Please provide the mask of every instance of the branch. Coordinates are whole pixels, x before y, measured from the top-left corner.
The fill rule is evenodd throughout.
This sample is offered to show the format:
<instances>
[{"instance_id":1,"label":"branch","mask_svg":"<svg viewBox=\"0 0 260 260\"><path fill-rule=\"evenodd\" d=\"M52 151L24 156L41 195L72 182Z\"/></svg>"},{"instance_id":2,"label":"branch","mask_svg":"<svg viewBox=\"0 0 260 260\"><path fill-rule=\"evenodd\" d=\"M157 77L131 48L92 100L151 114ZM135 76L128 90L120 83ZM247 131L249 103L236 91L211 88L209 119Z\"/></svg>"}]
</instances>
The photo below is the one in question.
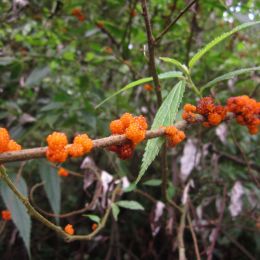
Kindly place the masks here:
<instances>
[{"instance_id":1,"label":"branch","mask_svg":"<svg viewBox=\"0 0 260 260\"><path fill-rule=\"evenodd\" d=\"M27 209L28 210L28 214L30 215L42 223L50 229L53 230L59 235L67 242L71 242L77 240L90 240L98 233L99 233L106 223L111 210L111 205L115 200L118 193L120 189L119 185L115 188L112 194L111 198L111 202L109 206L108 206L104 215L101 221L96 230L86 235L70 235L65 232L61 227L54 224L47 219L43 216L37 211L34 208L30 203L27 197L24 196L16 187L10 179L7 174L4 167L0 165L0 176L1 178L8 186Z\"/></svg>"},{"instance_id":2,"label":"branch","mask_svg":"<svg viewBox=\"0 0 260 260\"><path fill-rule=\"evenodd\" d=\"M179 260L186 260L185 249L184 239L185 221L188 208L188 203L186 203L183 208L182 211L180 223L178 230L177 238L178 240Z\"/></svg>"},{"instance_id":3,"label":"branch","mask_svg":"<svg viewBox=\"0 0 260 260\"><path fill-rule=\"evenodd\" d=\"M150 73L153 78L153 82L154 82L157 99L158 108L161 105L162 101L161 89L159 80L158 75L156 70L155 61L155 51L154 46L155 44L153 35L148 11L147 7L147 3L146 0L141 0L142 7L145 24L146 29L148 46L149 58L149 67Z\"/></svg>"},{"instance_id":4,"label":"branch","mask_svg":"<svg viewBox=\"0 0 260 260\"><path fill-rule=\"evenodd\" d=\"M36 147L38 148L24 149L20 151L6 152L0 154L0 164L10 162L30 160L30 159L45 158L47 147ZM93 141L93 148L104 148L113 145L120 145L124 143L128 140L125 135L111 135L111 136L94 140ZM152 130L147 130L145 140L160 137L165 135L165 132L163 128L158 128L160 129ZM182 130L186 129L189 125L188 121L182 120L175 124L175 127L180 130ZM198 114L196 116L196 121L197 123L205 121L204 120L203 116ZM226 119L226 120L234 118L234 114L232 113L228 113Z\"/></svg>"},{"instance_id":5,"label":"branch","mask_svg":"<svg viewBox=\"0 0 260 260\"><path fill-rule=\"evenodd\" d=\"M157 37L154 42L156 45L162 38L171 28L189 9L197 0L194 0L190 2L179 14L173 21L169 23L166 27Z\"/></svg>"}]
</instances>

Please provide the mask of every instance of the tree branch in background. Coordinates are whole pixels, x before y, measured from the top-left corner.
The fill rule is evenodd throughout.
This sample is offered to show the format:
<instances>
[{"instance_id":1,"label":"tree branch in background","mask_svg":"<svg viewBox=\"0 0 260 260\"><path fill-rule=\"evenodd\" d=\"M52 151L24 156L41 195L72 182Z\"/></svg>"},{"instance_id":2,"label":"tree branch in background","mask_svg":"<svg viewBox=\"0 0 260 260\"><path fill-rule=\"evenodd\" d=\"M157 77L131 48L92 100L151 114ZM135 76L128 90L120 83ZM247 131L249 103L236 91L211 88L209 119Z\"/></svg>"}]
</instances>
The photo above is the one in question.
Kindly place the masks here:
<instances>
[{"instance_id":1,"label":"tree branch in background","mask_svg":"<svg viewBox=\"0 0 260 260\"><path fill-rule=\"evenodd\" d=\"M179 14L173 21L169 23L166 27L156 38L154 42L154 44L157 44L162 38L172 27L172 26L176 24L177 22L189 9L197 0L194 0L190 2Z\"/></svg>"}]
</instances>

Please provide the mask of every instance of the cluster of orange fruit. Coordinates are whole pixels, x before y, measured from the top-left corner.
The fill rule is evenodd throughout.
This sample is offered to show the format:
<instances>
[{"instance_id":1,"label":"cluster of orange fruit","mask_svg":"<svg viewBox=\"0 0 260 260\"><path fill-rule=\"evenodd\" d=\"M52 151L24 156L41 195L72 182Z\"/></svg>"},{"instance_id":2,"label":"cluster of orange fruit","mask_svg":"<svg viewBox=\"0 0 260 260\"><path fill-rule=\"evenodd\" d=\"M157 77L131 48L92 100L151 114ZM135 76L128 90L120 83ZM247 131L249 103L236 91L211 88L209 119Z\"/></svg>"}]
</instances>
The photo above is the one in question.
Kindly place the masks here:
<instances>
[{"instance_id":1,"label":"cluster of orange fruit","mask_svg":"<svg viewBox=\"0 0 260 260\"><path fill-rule=\"evenodd\" d=\"M17 144L15 141L10 138L10 135L7 129L5 128L0 128L0 152L17 151L21 150L22 149L21 145Z\"/></svg>"},{"instance_id":2,"label":"cluster of orange fruit","mask_svg":"<svg viewBox=\"0 0 260 260\"><path fill-rule=\"evenodd\" d=\"M186 138L185 133L182 131L177 129L176 127L172 126L167 126L169 127L165 127L165 133L167 137L169 145L172 147L174 147L181 142Z\"/></svg>"},{"instance_id":3,"label":"cluster of orange fruit","mask_svg":"<svg viewBox=\"0 0 260 260\"><path fill-rule=\"evenodd\" d=\"M71 14L79 20L77 21L83 22L85 20L85 16L82 11L82 9L77 7L77 8L72 9Z\"/></svg>"},{"instance_id":4,"label":"cluster of orange fruit","mask_svg":"<svg viewBox=\"0 0 260 260\"><path fill-rule=\"evenodd\" d=\"M221 123L225 118L227 113L227 109L223 106L219 105L215 105L214 100L212 97L205 97L200 99L196 107L190 104L186 104L184 107L184 111L182 115L183 119L189 122L190 123L195 123L196 121L196 113L201 115L204 117L205 121L203 122L203 126L208 127L215 126Z\"/></svg>"},{"instance_id":5,"label":"cluster of orange fruit","mask_svg":"<svg viewBox=\"0 0 260 260\"><path fill-rule=\"evenodd\" d=\"M247 126L250 134L257 134L259 130L260 120L260 103L253 99L245 95L243 96L232 97L227 100L227 106L215 105L213 97L205 97L201 98L196 106L190 104L186 104L183 109L184 109L182 116L183 119L190 123L196 123L196 114L199 114L203 116L205 120L202 124L207 127L215 126L219 124L226 118L227 112L231 112L235 114L236 119L239 124Z\"/></svg>"},{"instance_id":6,"label":"cluster of orange fruit","mask_svg":"<svg viewBox=\"0 0 260 260\"><path fill-rule=\"evenodd\" d=\"M236 118L238 124L247 126L248 130L249 130L250 134L257 134L259 130L260 120L260 103L253 99L245 95L241 96L228 98L227 105L228 111L232 112L235 114Z\"/></svg>"},{"instance_id":7,"label":"cluster of orange fruit","mask_svg":"<svg viewBox=\"0 0 260 260\"><path fill-rule=\"evenodd\" d=\"M47 139L48 147L46 152L46 156L49 161L54 162L63 163L61 162L67 161L66 160L68 156L74 157L78 157L82 156L87 153L90 152L93 147L93 141L89 138L87 134L85 134L77 135L74 139L72 144L68 144L68 140L66 135L64 133L60 132L53 132L52 134L48 135Z\"/></svg>"},{"instance_id":8,"label":"cluster of orange fruit","mask_svg":"<svg viewBox=\"0 0 260 260\"><path fill-rule=\"evenodd\" d=\"M134 149L136 145L144 140L148 126L146 119L142 115L138 116L133 116L132 114L128 113L124 113L119 119L115 120L113 120L110 124L110 130L113 135L121 134L125 134L125 135L128 140L127 142L121 145L113 145L108 148L109 150L118 154L119 158L123 159L124 160L129 158L132 156Z\"/></svg>"}]
</instances>

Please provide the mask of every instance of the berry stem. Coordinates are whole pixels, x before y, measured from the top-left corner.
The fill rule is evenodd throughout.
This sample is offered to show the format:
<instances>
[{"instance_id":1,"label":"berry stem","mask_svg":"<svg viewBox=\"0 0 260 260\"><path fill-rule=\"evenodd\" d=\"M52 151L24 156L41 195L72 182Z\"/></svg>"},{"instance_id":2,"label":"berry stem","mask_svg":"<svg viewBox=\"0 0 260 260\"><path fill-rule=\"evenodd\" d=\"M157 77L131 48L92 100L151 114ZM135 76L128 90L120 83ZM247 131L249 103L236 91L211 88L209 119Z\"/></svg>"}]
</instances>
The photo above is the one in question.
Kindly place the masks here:
<instances>
[{"instance_id":1,"label":"berry stem","mask_svg":"<svg viewBox=\"0 0 260 260\"><path fill-rule=\"evenodd\" d=\"M24 149L20 151L9 152L5 152L0 154L0 164L7 163L7 162L24 161L32 159L42 158L46 158L46 153L47 147L36 147L38 148ZM99 139L93 140L93 148L104 148L113 145L119 145L124 143L128 141L128 140L125 135L111 135L111 136ZM163 136L165 135L165 130L162 128L158 128L160 129L146 131L148 132L146 132L145 140ZM181 120L175 124L175 127L180 130L184 130L186 128L190 125L186 120ZM203 116L197 114L195 119L197 123L202 122L205 120ZM234 118L234 114L232 113L228 113L226 117L226 119L230 119Z\"/></svg>"}]
</instances>

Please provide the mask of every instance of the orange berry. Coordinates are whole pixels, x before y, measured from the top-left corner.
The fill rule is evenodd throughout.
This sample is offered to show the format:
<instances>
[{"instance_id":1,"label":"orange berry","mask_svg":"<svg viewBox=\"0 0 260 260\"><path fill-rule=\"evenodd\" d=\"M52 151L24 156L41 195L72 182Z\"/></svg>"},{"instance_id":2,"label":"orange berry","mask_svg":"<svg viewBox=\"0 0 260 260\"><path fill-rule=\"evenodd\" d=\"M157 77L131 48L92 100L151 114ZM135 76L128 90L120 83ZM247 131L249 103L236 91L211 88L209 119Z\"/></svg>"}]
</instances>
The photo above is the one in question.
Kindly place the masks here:
<instances>
[{"instance_id":1,"label":"orange berry","mask_svg":"<svg viewBox=\"0 0 260 260\"><path fill-rule=\"evenodd\" d=\"M58 174L59 176L63 177L67 177L69 174L69 172L65 169L61 167L60 169L59 167Z\"/></svg>"},{"instance_id":2,"label":"orange berry","mask_svg":"<svg viewBox=\"0 0 260 260\"><path fill-rule=\"evenodd\" d=\"M208 122L212 125L218 125L222 120L221 116L219 114L215 113L210 113L208 116Z\"/></svg>"},{"instance_id":3,"label":"orange berry","mask_svg":"<svg viewBox=\"0 0 260 260\"><path fill-rule=\"evenodd\" d=\"M21 145L17 144L14 140L10 140L8 143L8 151L18 151L22 149Z\"/></svg>"},{"instance_id":4,"label":"orange berry","mask_svg":"<svg viewBox=\"0 0 260 260\"><path fill-rule=\"evenodd\" d=\"M153 90L153 86L149 84L145 84L144 87L145 90L148 91L152 91Z\"/></svg>"},{"instance_id":5,"label":"orange berry","mask_svg":"<svg viewBox=\"0 0 260 260\"><path fill-rule=\"evenodd\" d=\"M124 128L125 128L129 127L130 123L134 121L134 118L132 114L128 113L124 113L120 118L120 120L123 124Z\"/></svg>"},{"instance_id":6,"label":"orange berry","mask_svg":"<svg viewBox=\"0 0 260 260\"><path fill-rule=\"evenodd\" d=\"M253 135L257 134L259 130L258 127L253 125L254 126L248 126L249 133L252 135Z\"/></svg>"},{"instance_id":7,"label":"orange berry","mask_svg":"<svg viewBox=\"0 0 260 260\"><path fill-rule=\"evenodd\" d=\"M142 130L147 130L148 126L146 119L144 116L141 115L137 117L134 117L134 122L137 123Z\"/></svg>"},{"instance_id":8,"label":"orange berry","mask_svg":"<svg viewBox=\"0 0 260 260\"><path fill-rule=\"evenodd\" d=\"M46 152L46 156L49 161L54 162L61 163L65 161L66 161L66 160L68 156L68 150L64 148L58 149L52 149L48 148Z\"/></svg>"},{"instance_id":9,"label":"orange berry","mask_svg":"<svg viewBox=\"0 0 260 260\"><path fill-rule=\"evenodd\" d=\"M215 108L214 101L212 97L203 97L205 98L201 98L198 103L196 110L199 114L206 116L207 115L211 112L213 112L214 108Z\"/></svg>"},{"instance_id":10,"label":"orange berry","mask_svg":"<svg viewBox=\"0 0 260 260\"><path fill-rule=\"evenodd\" d=\"M7 221L11 220L11 212L8 210L2 210L1 215L3 220Z\"/></svg>"},{"instance_id":11,"label":"orange berry","mask_svg":"<svg viewBox=\"0 0 260 260\"><path fill-rule=\"evenodd\" d=\"M75 232L73 226L71 224L67 224L64 229L65 232L70 235L74 235Z\"/></svg>"},{"instance_id":12,"label":"orange berry","mask_svg":"<svg viewBox=\"0 0 260 260\"><path fill-rule=\"evenodd\" d=\"M81 8L77 8L79 7L72 9L71 13L72 15L77 17L78 16L82 14L82 12Z\"/></svg>"},{"instance_id":13,"label":"orange berry","mask_svg":"<svg viewBox=\"0 0 260 260\"><path fill-rule=\"evenodd\" d=\"M48 147L51 149L58 149L63 148L68 144L68 140L66 135L64 133L60 132L53 132L52 134L48 135L47 139Z\"/></svg>"},{"instance_id":14,"label":"orange berry","mask_svg":"<svg viewBox=\"0 0 260 260\"><path fill-rule=\"evenodd\" d=\"M131 9L130 11L130 15L133 17L134 17L138 14L137 13L135 9Z\"/></svg>"},{"instance_id":15,"label":"orange berry","mask_svg":"<svg viewBox=\"0 0 260 260\"><path fill-rule=\"evenodd\" d=\"M177 134L178 130L176 127L172 126L168 126L166 127L165 128L165 133L166 135L173 136Z\"/></svg>"},{"instance_id":16,"label":"orange berry","mask_svg":"<svg viewBox=\"0 0 260 260\"><path fill-rule=\"evenodd\" d=\"M93 142L89 137L87 134L80 134L82 135L78 135L74 138L73 143L77 144L81 144L83 147L84 153L87 153L91 151L93 147Z\"/></svg>"},{"instance_id":17,"label":"orange berry","mask_svg":"<svg viewBox=\"0 0 260 260\"><path fill-rule=\"evenodd\" d=\"M191 123L196 123L197 121L196 114L195 114L192 112L188 112L184 111L182 114L182 118L187 121L187 122L193 124Z\"/></svg>"},{"instance_id":18,"label":"orange berry","mask_svg":"<svg viewBox=\"0 0 260 260\"><path fill-rule=\"evenodd\" d=\"M134 144L137 144L144 140L145 138L146 131L140 128L138 123L134 123L136 122L132 123L131 123L129 127L126 129L125 134L127 138L127 139L131 140Z\"/></svg>"},{"instance_id":19,"label":"orange berry","mask_svg":"<svg viewBox=\"0 0 260 260\"><path fill-rule=\"evenodd\" d=\"M183 109L184 109L185 112L196 112L196 106L189 104L185 104Z\"/></svg>"},{"instance_id":20,"label":"orange berry","mask_svg":"<svg viewBox=\"0 0 260 260\"><path fill-rule=\"evenodd\" d=\"M118 153L119 151L119 146L117 145L110 145L112 146L108 146L107 149L112 152Z\"/></svg>"},{"instance_id":21,"label":"orange berry","mask_svg":"<svg viewBox=\"0 0 260 260\"><path fill-rule=\"evenodd\" d=\"M209 122L203 122L202 125L207 128L211 127L210 126Z\"/></svg>"},{"instance_id":22,"label":"orange berry","mask_svg":"<svg viewBox=\"0 0 260 260\"><path fill-rule=\"evenodd\" d=\"M85 16L82 14L83 15L78 15L77 17L78 21L83 22L85 20Z\"/></svg>"},{"instance_id":23,"label":"orange berry","mask_svg":"<svg viewBox=\"0 0 260 260\"><path fill-rule=\"evenodd\" d=\"M110 124L110 130L112 134L124 134L125 128L121 120L117 119L118 120L113 120Z\"/></svg>"},{"instance_id":24,"label":"orange berry","mask_svg":"<svg viewBox=\"0 0 260 260\"><path fill-rule=\"evenodd\" d=\"M91 228L92 228L93 231L97 229L98 225L95 223L93 223Z\"/></svg>"},{"instance_id":25,"label":"orange berry","mask_svg":"<svg viewBox=\"0 0 260 260\"><path fill-rule=\"evenodd\" d=\"M126 143L120 146L119 145L119 150L118 155L120 159L125 160L131 157L132 157L134 149L134 147L135 147L133 143L129 142L130 143Z\"/></svg>"},{"instance_id":26,"label":"orange berry","mask_svg":"<svg viewBox=\"0 0 260 260\"><path fill-rule=\"evenodd\" d=\"M8 129L2 128L0 128L0 152L4 152L8 150L8 144L10 140L10 136L7 130Z\"/></svg>"},{"instance_id":27,"label":"orange berry","mask_svg":"<svg viewBox=\"0 0 260 260\"><path fill-rule=\"evenodd\" d=\"M80 144L72 143L74 144L69 145L68 148L68 152L71 157L80 157L84 155L84 149L82 145Z\"/></svg>"}]
</instances>

